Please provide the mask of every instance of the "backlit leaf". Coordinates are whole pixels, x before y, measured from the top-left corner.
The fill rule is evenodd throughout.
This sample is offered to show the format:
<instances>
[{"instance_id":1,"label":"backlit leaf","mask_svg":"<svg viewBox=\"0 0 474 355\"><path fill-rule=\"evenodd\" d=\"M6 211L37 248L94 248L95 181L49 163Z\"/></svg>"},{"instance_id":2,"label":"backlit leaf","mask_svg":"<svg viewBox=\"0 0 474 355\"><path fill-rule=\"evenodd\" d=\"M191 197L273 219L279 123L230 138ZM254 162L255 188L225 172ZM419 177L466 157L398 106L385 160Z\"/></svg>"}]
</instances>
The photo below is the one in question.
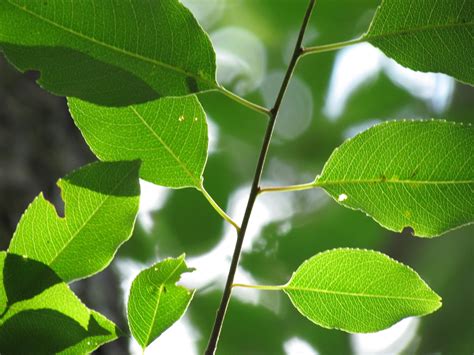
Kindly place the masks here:
<instances>
[{"instance_id":1,"label":"backlit leaf","mask_svg":"<svg viewBox=\"0 0 474 355\"><path fill-rule=\"evenodd\" d=\"M355 333L375 332L387 328L405 317L426 315L435 311L442 305L440 299L412 269L396 261L381 253L373 251L356 249L334 249L316 255L303 263L296 271L289 282L283 289L299 312L313 322L327 328L333 328Z\"/></svg>"},{"instance_id":2,"label":"backlit leaf","mask_svg":"<svg viewBox=\"0 0 474 355\"><path fill-rule=\"evenodd\" d=\"M0 256L0 271L1 275L0 294L0 305L7 305L0 316L0 353L5 354L25 354L33 352L37 354L66 353L72 354L85 353L90 353L101 345L117 338L119 332L114 324L98 313L88 309L73 293L65 283L47 266L37 261L13 254L2 252ZM21 277L32 273L35 276L25 279Z\"/></svg>"},{"instance_id":3,"label":"backlit leaf","mask_svg":"<svg viewBox=\"0 0 474 355\"><path fill-rule=\"evenodd\" d=\"M183 98L165 98L142 104L121 108L109 108L95 105L76 99L69 99L69 106L71 114L93 152L102 160L127 160L140 159L142 163L140 177L154 183L174 188L187 187L194 187L199 188L201 184L201 178L207 158L208 138L206 116L201 105L195 96Z\"/></svg>"},{"instance_id":4,"label":"backlit leaf","mask_svg":"<svg viewBox=\"0 0 474 355\"><path fill-rule=\"evenodd\" d=\"M132 161L128 162L97 162L77 170L58 182L65 204L65 218L59 217L54 207L40 194L26 210L19 223L10 245L9 252L21 255L41 262L49 266L66 282L89 276L105 268L110 262L119 246L130 237L138 210L139 196L138 174L139 162Z\"/></svg>"},{"instance_id":5,"label":"backlit leaf","mask_svg":"<svg viewBox=\"0 0 474 355\"><path fill-rule=\"evenodd\" d=\"M461 81L474 85L474 26L474 1L468 0L430 0L418 1L396 0L383 0L364 39L379 48L388 56L394 59L402 65L418 71L429 72L441 72L452 76Z\"/></svg>"},{"instance_id":6,"label":"backlit leaf","mask_svg":"<svg viewBox=\"0 0 474 355\"><path fill-rule=\"evenodd\" d=\"M33 69L41 71L40 84L46 89L58 95L77 97L104 105L118 106L147 101L160 97L185 95L215 88L215 54L209 39L189 11L177 0L92 1L54 0L40 1L18 0L1 0L0 5L0 46L10 61L21 71Z\"/></svg>"},{"instance_id":7,"label":"backlit leaf","mask_svg":"<svg viewBox=\"0 0 474 355\"><path fill-rule=\"evenodd\" d=\"M362 210L386 228L399 232L406 227L412 228L416 236L429 237L437 236L449 230L474 221L474 126L432 119L431 121L392 121L377 125L348 140L333 152L315 184L325 189L336 201L349 208Z\"/></svg>"},{"instance_id":8,"label":"backlit leaf","mask_svg":"<svg viewBox=\"0 0 474 355\"><path fill-rule=\"evenodd\" d=\"M175 259L170 258L158 263L143 271L136 277L132 284L128 304L128 320L132 334L141 346L145 348L181 317L188 307L192 299L194 292L176 284L179 280L182 273L192 271L186 266L183 255Z\"/></svg>"}]
</instances>

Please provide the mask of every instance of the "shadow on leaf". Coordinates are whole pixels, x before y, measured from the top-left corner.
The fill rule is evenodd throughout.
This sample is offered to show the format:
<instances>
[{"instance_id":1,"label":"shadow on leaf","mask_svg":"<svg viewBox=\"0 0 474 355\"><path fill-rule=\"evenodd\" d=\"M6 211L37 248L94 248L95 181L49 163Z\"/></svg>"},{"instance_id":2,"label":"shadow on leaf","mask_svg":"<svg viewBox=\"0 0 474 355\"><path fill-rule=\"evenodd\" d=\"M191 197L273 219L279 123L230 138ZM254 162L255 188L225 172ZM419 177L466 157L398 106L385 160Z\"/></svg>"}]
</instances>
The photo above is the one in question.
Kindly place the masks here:
<instances>
[{"instance_id":1,"label":"shadow on leaf","mask_svg":"<svg viewBox=\"0 0 474 355\"><path fill-rule=\"evenodd\" d=\"M90 317L87 331L74 320L55 310L43 309L37 310L29 310L21 312L12 317L5 322L0 329L0 352L3 354L24 354L31 353L34 348L34 354L50 354L60 352L75 345L87 338L96 336L107 335L111 333L100 326L97 322L94 317Z\"/></svg>"},{"instance_id":2,"label":"shadow on leaf","mask_svg":"<svg viewBox=\"0 0 474 355\"><path fill-rule=\"evenodd\" d=\"M10 306L14 303L32 298L41 293L52 286L62 282L62 281L56 273L43 263L14 254L7 254L4 263L3 273L4 287L8 301L7 305Z\"/></svg>"},{"instance_id":3,"label":"shadow on leaf","mask_svg":"<svg viewBox=\"0 0 474 355\"><path fill-rule=\"evenodd\" d=\"M140 167L140 161L136 160L134 161L98 162L93 163L83 167L75 171L59 181L58 185L61 187L62 182L66 182L70 184L107 195L114 196L140 196L140 190L138 180L138 171ZM118 185L116 183L110 184L117 181Z\"/></svg>"},{"instance_id":4,"label":"shadow on leaf","mask_svg":"<svg viewBox=\"0 0 474 355\"><path fill-rule=\"evenodd\" d=\"M125 106L149 101L161 97L158 93L142 80L131 73L112 65L104 63L83 53L65 47L49 47L35 46L27 47L4 44L2 49L8 58L20 71L37 70L41 73L38 82L41 86L57 95L74 97L103 106ZM58 67L58 62L64 63Z\"/></svg>"}]
</instances>

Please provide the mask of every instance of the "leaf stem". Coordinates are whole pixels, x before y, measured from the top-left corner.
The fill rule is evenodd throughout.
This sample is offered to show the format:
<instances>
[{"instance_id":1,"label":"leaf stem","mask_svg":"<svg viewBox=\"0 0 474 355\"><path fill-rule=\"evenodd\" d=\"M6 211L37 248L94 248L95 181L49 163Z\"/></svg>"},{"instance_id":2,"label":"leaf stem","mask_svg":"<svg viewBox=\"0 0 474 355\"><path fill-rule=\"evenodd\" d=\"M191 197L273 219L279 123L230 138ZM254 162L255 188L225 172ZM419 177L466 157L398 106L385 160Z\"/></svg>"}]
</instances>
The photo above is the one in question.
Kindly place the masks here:
<instances>
[{"instance_id":1,"label":"leaf stem","mask_svg":"<svg viewBox=\"0 0 474 355\"><path fill-rule=\"evenodd\" d=\"M217 90L234 101L255 111L270 116L270 110L264 107L249 101L234 93L230 91L224 87L218 84L217 89Z\"/></svg>"},{"instance_id":2,"label":"leaf stem","mask_svg":"<svg viewBox=\"0 0 474 355\"><path fill-rule=\"evenodd\" d=\"M269 120L267 126L255 172L251 189L240 231L239 231L232 259L220 305L217 311L215 322L210 336L208 345L205 354L208 355L214 355L222 328L223 323L231 296L233 283L239 262L241 252L247 228L253 208L255 202L260 189L259 186L267 154L282 101L297 63L303 51L302 44L303 38L316 1L317 0L310 0L300 29L291 60L282 83L273 107L269 112Z\"/></svg>"},{"instance_id":3,"label":"leaf stem","mask_svg":"<svg viewBox=\"0 0 474 355\"><path fill-rule=\"evenodd\" d=\"M283 186L278 186L266 187L260 188L259 193L261 194L267 192L284 192L299 191L311 189L318 187L316 181L313 181L309 183L302 184Z\"/></svg>"},{"instance_id":4,"label":"leaf stem","mask_svg":"<svg viewBox=\"0 0 474 355\"><path fill-rule=\"evenodd\" d=\"M309 47L304 48L303 51L302 56L306 56L306 55L325 52L337 50L348 46L360 43L365 42L365 39L363 37L359 37L359 38L347 41L339 42L325 45Z\"/></svg>"},{"instance_id":5,"label":"leaf stem","mask_svg":"<svg viewBox=\"0 0 474 355\"><path fill-rule=\"evenodd\" d=\"M236 229L236 230L238 234L240 230L240 226L222 209L215 201L212 197L207 191L204 187L202 183L201 182L200 190L206 199L207 199L210 204L217 212L222 218L228 222Z\"/></svg>"},{"instance_id":6,"label":"leaf stem","mask_svg":"<svg viewBox=\"0 0 474 355\"><path fill-rule=\"evenodd\" d=\"M286 286L282 285L273 286L265 285L252 285L236 283L231 286L234 287L248 288L260 290L276 291L280 291Z\"/></svg>"}]
</instances>

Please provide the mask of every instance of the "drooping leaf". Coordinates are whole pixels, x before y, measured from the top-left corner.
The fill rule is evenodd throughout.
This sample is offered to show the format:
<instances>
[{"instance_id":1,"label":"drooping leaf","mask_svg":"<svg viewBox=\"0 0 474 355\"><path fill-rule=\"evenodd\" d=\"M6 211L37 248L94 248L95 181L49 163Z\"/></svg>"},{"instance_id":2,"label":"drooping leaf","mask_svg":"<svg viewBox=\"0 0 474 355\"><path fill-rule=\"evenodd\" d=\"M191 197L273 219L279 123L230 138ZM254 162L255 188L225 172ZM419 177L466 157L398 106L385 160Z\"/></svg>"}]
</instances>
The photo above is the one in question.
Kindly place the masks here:
<instances>
[{"instance_id":1,"label":"drooping leaf","mask_svg":"<svg viewBox=\"0 0 474 355\"><path fill-rule=\"evenodd\" d=\"M393 0L383 0L375 15L368 32L363 38L380 49L388 56L394 59L402 65L418 71L429 72L441 72L452 76L461 81L474 85L474 58L472 54L474 50L474 2L470 0L441 0L419 1Z\"/></svg>"},{"instance_id":2,"label":"drooping leaf","mask_svg":"<svg viewBox=\"0 0 474 355\"><path fill-rule=\"evenodd\" d=\"M119 246L130 237L138 210L139 196L138 173L140 162L132 161L128 162L97 162L77 170L58 182L65 204L65 218L59 217L54 207L40 194L26 210L19 223L10 245L9 252L21 255L41 262L49 266L66 282L89 276L105 268L110 262Z\"/></svg>"},{"instance_id":3,"label":"drooping leaf","mask_svg":"<svg viewBox=\"0 0 474 355\"><path fill-rule=\"evenodd\" d=\"M474 126L432 119L431 121L392 121L377 125L348 140L335 150L327 162L320 177L316 180L315 185L322 187L339 203L349 208L362 210L383 226L398 233L407 227L413 228L414 236L431 237L439 235L451 229L474 222L474 165L472 161L474 154Z\"/></svg>"},{"instance_id":4,"label":"drooping leaf","mask_svg":"<svg viewBox=\"0 0 474 355\"><path fill-rule=\"evenodd\" d=\"M194 292L176 284L179 280L182 273L192 271L186 265L184 259L185 255L182 255L175 259L169 258L162 261L141 272L135 279L132 284L128 304L128 320L132 334L141 346L145 348L181 317L188 307L192 299Z\"/></svg>"},{"instance_id":5,"label":"drooping leaf","mask_svg":"<svg viewBox=\"0 0 474 355\"><path fill-rule=\"evenodd\" d=\"M283 289L299 312L313 322L327 328L333 328L356 333L374 332L387 328L405 317L426 315L435 311L441 306L441 301L439 296L431 290L415 271L381 253L369 250L351 249L334 249L316 255L303 263L296 271L289 282Z\"/></svg>"},{"instance_id":6,"label":"drooping leaf","mask_svg":"<svg viewBox=\"0 0 474 355\"><path fill-rule=\"evenodd\" d=\"M72 354L91 352L101 345L117 338L119 331L113 323L98 313L89 309L80 301L63 281L47 266L37 261L13 254L2 252L0 256L0 271L1 275L0 294L0 305L7 305L3 310L0 316L0 353L5 354L20 354L33 352L37 354L66 353ZM21 277L30 273L35 276L27 279ZM26 296L24 292L29 287L33 290Z\"/></svg>"},{"instance_id":7,"label":"drooping leaf","mask_svg":"<svg viewBox=\"0 0 474 355\"><path fill-rule=\"evenodd\" d=\"M160 97L185 95L215 88L215 54L209 39L189 11L177 0L147 1L143 0L125 1L65 1L55 0L39 1L17 0L1 0L0 5L0 46L10 61L22 71L33 69L41 71L40 85L57 95L78 97L99 104L117 106L146 101Z\"/></svg>"},{"instance_id":8,"label":"drooping leaf","mask_svg":"<svg viewBox=\"0 0 474 355\"><path fill-rule=\"evenodd\" d=\"M197 188L201 187L201 178L207 158L208 138L206 116L196 96L182 98L165 98L142 104L121 108L109 108L95 105L76 99L68 99L71 114L93 152L102 160L125 160L140 159L142 164L139 177L157 184L176 188L193 186Z\"/></svg>"}]
</instances>

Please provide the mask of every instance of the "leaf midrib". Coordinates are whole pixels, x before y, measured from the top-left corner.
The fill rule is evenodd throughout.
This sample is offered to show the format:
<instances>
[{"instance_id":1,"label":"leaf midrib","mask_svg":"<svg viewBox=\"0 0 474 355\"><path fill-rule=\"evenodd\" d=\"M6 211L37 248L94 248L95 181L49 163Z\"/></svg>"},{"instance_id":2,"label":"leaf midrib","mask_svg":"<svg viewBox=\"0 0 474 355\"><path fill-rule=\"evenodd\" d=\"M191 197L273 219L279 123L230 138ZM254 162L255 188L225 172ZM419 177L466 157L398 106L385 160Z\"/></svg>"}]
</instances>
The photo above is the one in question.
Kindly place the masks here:
<instances>
[{"instance_id":1,"label":"leaf midrib","mask_svg":"<svg viewBox=\"0 0 474 355\"><path fill-rule=\"evenodd\" d=\"M191 179L195 186L198 187L200 186L200 182L188 168L185 164L174 152L163 140L159 134L149 125L141 114L132 106L130 106L130 110L136 115L145 126L161 144L184 171Z\"/></svg>"},{"instance_id":2,"label":"leaf midrib","mask_svg":"<svg viewBox=\"0 0 474 355\"><path fill-rule=\"evenodd\" d=\"M354 292L340 291L330 290L315 288L304 287L294 286L290 286L288 285L283 288L284 291L290 290L291 291L311 292L316 293L328 294L340 296L359 297L371 298L390 299L400 300L419 301L438 303L441 301L433 299L427 298L418 297L402 296L397 296L374 294L360 293Z\"/></svg>"},{"instance_id":3,"label":"leaf midrib","mask_svg":"<svg viewBox=\"0 0 474 355\"><path fill-rule=\"evenodd\" d=\"M470 21L470 22L443 24L428 25L419 27L414 27L409 29L403 30L398 30L394 32L388 32L383 34L379 34L373 35L371 33L372 28L369 28L368 32L361 38L369 42L373 39L382 39L388 37L393 37L400 36L406 34L413 34L432 30L453 28L458 27L466 26L466 27L474 25L474 21Z\"/></svg>"},{"instance_id":4,"label":"leaf midrib","mask_svg":"<svg viewBox=\"0 0 474 355\"><path fill-rule=\"evenodd\" d=\"M61 24L57 23L34 12L24 7L22 7L17 4L11 2L11 0L6 0L9 4L26 13L34 17L62 30L85 40L122 54L159 66L161 66L165 68L195 79L203 82L217 89L216 83L198 75L188 72L183 69L158 60L143 56L137 53L131 52L98 40L76 31Z\"/></svg>"},{"instance_id":5,"label":"leaf midrib","mask_svg":"<svg viewBox=\"0 0 474 355\"><path fill-rule=\"evenodd\" d=\"M155 323L158 309L160 303L161 297L163 291L163 287L179 268L184 262L184 260L180 260L178 264L172 271L168 276L162 283L159 289L159 292L157 302L154 310L153 315L152 321L150 325L149 330L146 337L146 345L148 345L153 327L154 323Z\"/></svg>"},{"instance_id":6,"label":"leaf midrib","mask_svg":"<svg viewBox=\"0 0 474 355\"><path fill-rule=\"evenodd\" d=\"M363 179L341 180L317 180L313 186L322 187L334 185L360 184L368 184L385 183L390 184L413 185L455 185L470 184L474 184L474 180L410 180L396 179L398 180L390 179L377 179Z\"/></svg>"},{"instance_id":7,"label":"leaf midrib","mask_svg":"<svg viewBox=\"0 0 474 355\"><path fill-rule=\"evenodd\" d=\"M52 266L54 262L62 253L69 245L75 238L85 227L89 222L98 212L102 207L109 199L112 195L112 193L116 191L131 174L136 168L132 168L129 173L124 176L111 191L111 193L106 195L106 196L103 200L97 207L90 215L75 232L71 235L69 239L64 245L57 253L56 255L48 264ZM65 219L65 223L68 223L67 219Z\"/></svg>"}]
</instances>

